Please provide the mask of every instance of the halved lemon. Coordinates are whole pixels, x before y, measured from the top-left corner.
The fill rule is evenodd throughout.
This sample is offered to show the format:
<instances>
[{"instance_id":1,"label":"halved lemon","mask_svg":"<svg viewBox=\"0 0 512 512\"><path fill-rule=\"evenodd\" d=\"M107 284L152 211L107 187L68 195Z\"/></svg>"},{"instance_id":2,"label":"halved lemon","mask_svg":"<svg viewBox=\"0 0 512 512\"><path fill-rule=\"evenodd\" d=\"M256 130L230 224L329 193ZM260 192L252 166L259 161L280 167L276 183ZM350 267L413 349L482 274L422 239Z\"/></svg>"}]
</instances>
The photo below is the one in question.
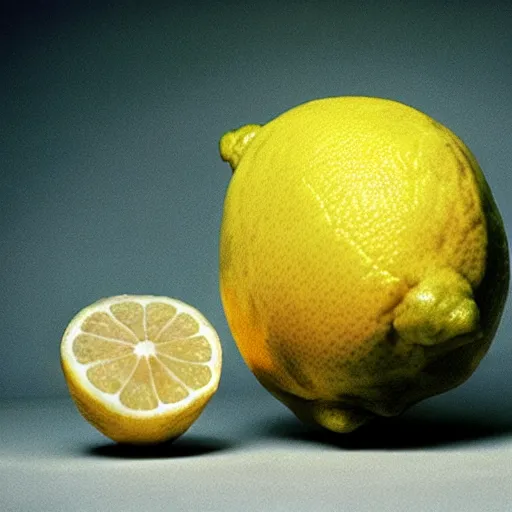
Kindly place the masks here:
<instances>
[{"instance_id":1,"label":"halved lemon","mask_svg":"<svg viewBox=\"0 0 512 512\"><path fill-rule=\"evenodd\" d=\"M82 415L102 433L117 442L132 443L155 443L175 438L182 434L193 424L217 389L220 379L222 356L221 345L216 331L203 315L193 307L174 298L151 296L122 295L103 299L83 309L72 319L65 332L61 344L61 361L64 375L72 397Z\"/></svg>"}]
</instances>

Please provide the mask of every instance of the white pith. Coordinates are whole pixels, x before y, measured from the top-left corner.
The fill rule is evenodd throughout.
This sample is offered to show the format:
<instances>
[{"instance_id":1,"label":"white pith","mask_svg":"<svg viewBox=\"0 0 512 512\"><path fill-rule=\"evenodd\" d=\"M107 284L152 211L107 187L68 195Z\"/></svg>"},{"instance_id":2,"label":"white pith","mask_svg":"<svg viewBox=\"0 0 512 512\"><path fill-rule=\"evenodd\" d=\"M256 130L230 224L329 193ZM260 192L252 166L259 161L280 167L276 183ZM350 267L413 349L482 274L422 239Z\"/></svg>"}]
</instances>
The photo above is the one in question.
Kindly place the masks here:
<instances>
[{"instance_id":1,"label":"white pith","mask_svg":"<svg viewBox=\"0 0 512 512\"><path fill-rule=\"evenodd\" d=\"M155 355L156 354L155 345L152 341L148 340L144 340L146 341L141 341L137 343L134 347L134 351L135 355L140 356L138 357Z\"/></svg>"}]
</instances>

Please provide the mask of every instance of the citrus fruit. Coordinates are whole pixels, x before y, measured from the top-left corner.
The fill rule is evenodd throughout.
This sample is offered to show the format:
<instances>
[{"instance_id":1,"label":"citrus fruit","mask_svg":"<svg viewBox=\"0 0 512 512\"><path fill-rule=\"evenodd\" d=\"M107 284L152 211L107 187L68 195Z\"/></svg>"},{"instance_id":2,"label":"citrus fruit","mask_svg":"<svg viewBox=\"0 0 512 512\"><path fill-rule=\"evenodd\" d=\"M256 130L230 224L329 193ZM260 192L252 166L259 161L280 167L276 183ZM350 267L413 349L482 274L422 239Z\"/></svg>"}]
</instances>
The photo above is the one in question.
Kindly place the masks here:
<instances>
[{"instance_id":1,"label":"citrus fruit","mask_svg":"<svg viewBox=\"0 0 512 512\"><path fill-rule=\"evenodd\" d=\"M65 331L61 344L61 361L64 375L72 397L82 415L101 432L115 441L125 443L155 443L176 438L187 430L197 418L217 389L221 371L221 346L215 330L199 311L181 301L167 297L123 295L103 299L85 308L73 318Z\"/></svg>"},{"instance_id":2,"label":"citrus fruit","mask_svg":"<svg viewBox=\"0 0 512 512\"><path fill-rule=\"evenodd\" d=\"M301 418L337 432L348 432L377 416L395 416L416 402L459 385L473 373L494 337L507 295L509 276L508 246L502 220L479 165L465 144L450 130L418 110L392 100L367 97L340 97L315 100L293 108L261 126L252 124L226 133L220 141L220 156L231 164L233 174L226 194L220 241L220 289L227 321L244 360L261 383Z\"/></svg>"}]
</instances>

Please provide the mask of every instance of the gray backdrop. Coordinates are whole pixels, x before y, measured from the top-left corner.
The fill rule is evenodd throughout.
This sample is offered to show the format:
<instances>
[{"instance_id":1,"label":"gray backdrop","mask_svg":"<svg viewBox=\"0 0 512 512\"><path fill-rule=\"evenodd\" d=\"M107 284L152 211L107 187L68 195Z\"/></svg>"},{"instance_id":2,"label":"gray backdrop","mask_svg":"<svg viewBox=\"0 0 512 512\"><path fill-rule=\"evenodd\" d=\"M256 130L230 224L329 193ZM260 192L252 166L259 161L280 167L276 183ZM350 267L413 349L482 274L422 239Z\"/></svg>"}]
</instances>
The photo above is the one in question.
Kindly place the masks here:
<instances>
[{"instance_id":1,"label":"gray backdrop","mask_svg":"<svg viewBox=\"0 0 512 512\"><path fill-rule=\"evenodd\" d=\"M198 307L216 327L224 344L224 364L221 389L257 386L238 354L225 322L218 291L218 238L224 195L232 171L218 156L218 140L224 131L246 123L263 123L299 103L324 96L368 95L392 98L418 107L455 131L474 151L494 192L510 236L512 223L511 133L512 119L512 12L509 2L461 2L450 7L440 2L376 2L226 1L123 2L123 7L106 6L101 2L2 2L0 60L0 397L46 396L67 394L59 363L59 341L68 322L77 311L101 297L123 293L172 295ZM484 369L477 372L472 379L486 379L511 367L511 300Z\"/></svg>"}]
</instances>

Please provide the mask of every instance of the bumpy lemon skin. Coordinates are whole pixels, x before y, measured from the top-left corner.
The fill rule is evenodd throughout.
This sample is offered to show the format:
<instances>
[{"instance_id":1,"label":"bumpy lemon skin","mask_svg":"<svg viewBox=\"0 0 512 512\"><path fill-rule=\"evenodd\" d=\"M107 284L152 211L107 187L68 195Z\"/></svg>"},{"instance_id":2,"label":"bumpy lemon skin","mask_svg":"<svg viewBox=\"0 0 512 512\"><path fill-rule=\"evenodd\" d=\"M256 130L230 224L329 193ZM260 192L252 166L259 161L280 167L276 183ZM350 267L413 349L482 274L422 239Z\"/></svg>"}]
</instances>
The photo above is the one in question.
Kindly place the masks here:
<instances>
[{"instance_id":1,"label":"bumpy lemon skin","mask_svg":"<svg viewBox=\"0 0 512 512\"><path fill-rule=\"evenodd\" d=\"M316 423L336 432L349 432L376 416L394 416L421 400L457 387L473 373L492 342L504 307L509 281L508 246L502 219L477 161L458 136L421 112L394 101L375 98L349 97L318 100L296 107L263 126L251 125L242 128L242 139L230 131L221 142L221 157L231 163L234 173L226 196L220 243L220 289L227 320L242 357L260 382L304 421ZM408 311L399 310L421 285L438 294L431 301L412 297ZM442 310L452 302L454 309ZM464 318L458 326L454 318Z\"/></svg>"}]
</instances>

